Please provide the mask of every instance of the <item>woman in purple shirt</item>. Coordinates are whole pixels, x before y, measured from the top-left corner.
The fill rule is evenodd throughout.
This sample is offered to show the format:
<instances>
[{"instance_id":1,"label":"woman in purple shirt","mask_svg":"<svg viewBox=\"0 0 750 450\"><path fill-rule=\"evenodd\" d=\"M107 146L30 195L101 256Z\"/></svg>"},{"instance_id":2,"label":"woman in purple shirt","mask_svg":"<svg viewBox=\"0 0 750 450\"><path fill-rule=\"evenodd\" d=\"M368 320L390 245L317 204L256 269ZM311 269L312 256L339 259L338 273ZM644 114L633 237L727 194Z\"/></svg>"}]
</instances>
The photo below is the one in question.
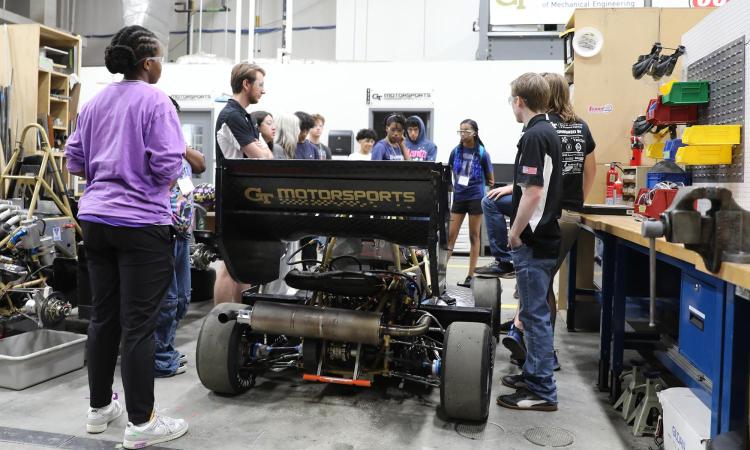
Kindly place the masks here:
<instances>
[{"instance_id":1,"label":"woman in purple shirt","mask_svg":"<svg viewBox=\"0 0 750 450\"><path fill-rule=\"evenodd\" d=\"M82 224L86 258L91 284L93 310L89 326L87 346L90 402L87 419L87 432L100 433L122 413L122 406L112 396L112 385L119 347L122 341L121 373L129 422L125 430L123 447L138 448L178 438L189 428L184 420L157 415L154 410L154 332L160 304L172 279L174 262L172 221L169 192L181 174L182 161L186 146L175 109L166 94L152 86L161 77L163 54L160 44L153 33L139 25L122 28L114 37L105 52L105 65L112 74L123 73L124 80L109 85L82 107L75 131L65 145L69 172L86 178L86 188L80 201L78 218Z\"/></svg>"}]
</instances>

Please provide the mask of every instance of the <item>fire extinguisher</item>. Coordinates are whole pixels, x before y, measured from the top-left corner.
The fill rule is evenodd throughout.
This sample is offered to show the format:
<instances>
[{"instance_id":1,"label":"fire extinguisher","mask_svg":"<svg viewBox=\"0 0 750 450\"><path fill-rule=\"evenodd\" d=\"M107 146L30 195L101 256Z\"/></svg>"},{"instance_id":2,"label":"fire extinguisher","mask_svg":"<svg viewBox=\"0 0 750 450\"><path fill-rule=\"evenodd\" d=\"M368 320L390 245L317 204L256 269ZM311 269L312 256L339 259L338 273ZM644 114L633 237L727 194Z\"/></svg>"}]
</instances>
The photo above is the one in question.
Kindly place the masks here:
<instances>
[{"instance_id":1,"label":"fire extinguisher","mask_svg":"<svg viewBox=\"0 0 750 450\"><path fill-rule=\"evenodd\" d=\"M623 202L623 182L622 180L619 176L618 178L614 185L614 204L622 204Z\"/></svg>"},{"instance_id":2,"label":"fire extinguisher","mask_svg":"<svg viewBox=\"0 0 750 450\"><path fill-rule=\"evenodd\" d=\"M615 167L615 163L610 163L610 167L606 175L606 204L615 204L615 183L618 179L618 175Z\"/></svg>"}]
</instances>

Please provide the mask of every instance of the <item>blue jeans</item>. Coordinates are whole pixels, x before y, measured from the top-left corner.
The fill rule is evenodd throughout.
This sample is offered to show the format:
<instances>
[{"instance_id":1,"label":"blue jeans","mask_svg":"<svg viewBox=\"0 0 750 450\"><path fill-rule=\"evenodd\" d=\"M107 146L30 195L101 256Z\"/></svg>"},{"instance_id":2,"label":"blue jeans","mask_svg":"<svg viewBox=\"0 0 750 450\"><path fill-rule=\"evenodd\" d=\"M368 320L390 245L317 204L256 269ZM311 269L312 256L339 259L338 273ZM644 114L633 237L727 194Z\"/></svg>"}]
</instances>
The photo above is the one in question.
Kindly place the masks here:
<instances>
[{"instance_id":1,"label":"blue jeans","mask_svg":"<svg viewBox=\"0 0 750 450\"><path fill-rule=\"evenodd\" d=\"M155 332L155 357L154 368L156 375L171 375L178 369L180 353L174 347L175 334L178 323L186 315L190 299L191 286L190 265L189 239L178 236L175 240L174 251L174 271L171 284L161 304Z\"/></svg>"},{"instance_id":2,"label":"blue jeans","mask_svg":"<svg viewBox=\"0 0 750 450\"><path fill-rule=\"evenodd\" d=\"M550 319L550 311L547 300L547 294L552 272L556 264L556 259L538 259L533 257L532 248L525 245L511 251L516 275L516 280L520 301L520 320L524 327L527 354L523 370L524 379L530 391L547 401L551 403L557 404L557 394L555 381L553 375L554 354L553 339L553 331Z\"/></svg>"},{"instance_id":3,"label":"blue jeans","mask_svg":"<svg viewBox=\"0 0 750 450\"><path fill-rule=\"evenodd\" d=\"M512 213L512 195L505 195L494 201L488 197L484 197L481 202L490 248L491 254L497 261L508 263L512 262L510 251L508 244L508 235L506 221L506 216L510 217Z\"/></svg>"}]
</instances>

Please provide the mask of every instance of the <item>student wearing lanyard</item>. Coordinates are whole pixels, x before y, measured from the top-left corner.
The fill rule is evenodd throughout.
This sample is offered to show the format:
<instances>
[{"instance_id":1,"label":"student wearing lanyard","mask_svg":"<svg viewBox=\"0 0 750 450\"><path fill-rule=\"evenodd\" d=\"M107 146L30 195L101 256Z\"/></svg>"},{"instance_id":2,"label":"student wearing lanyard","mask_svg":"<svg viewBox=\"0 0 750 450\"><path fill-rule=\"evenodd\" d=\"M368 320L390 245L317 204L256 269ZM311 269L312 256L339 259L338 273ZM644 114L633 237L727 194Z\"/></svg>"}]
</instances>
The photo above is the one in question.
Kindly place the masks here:
<instances>
[{"instance_id":1,"label":"student wearing lanyard","mask_svg":"<svg viewBox=\"0 0 750 450\"><path fill-rule=\"evenodd\" d=\"M154 408L154 335L160 304L173 278L174 266L172 221L169 188L180 176L186 148L176 110L166 94L153 86L161 77L163 53L160 43L152 32L140 26L128 26L118 31L105 51L105 64L110 73L122 73L125 79L107 86L82 107L75 131L66 143L67 168L71 173L86 178L86 188L80 201L78 215L83 231L87 264L90 277L93 309L88 332L87 353L90 396L86 427L88 433L102 433L122 412L122 406L113 396L112 386L119 348L122 358L121 373L129 422L124 433L123 448L138 448L178 438L188 430L186 421L157 414Z\"/></svg>"},{"instance_id":2,"label":"student wearing lanyard","mask_svg":"<svg viewBox=\"0 0 750 450\"><path fill-rule=\"evenodd\" d=\"M449 259L465 215L469 214L469 225L471 249L468 274L465 280L456 284L469 288L480 250L480 235L482 219L482 212L481 201L484 196L486 187L494 184L493 170L490 158L478 134L478 124L469 118L460 123L459 133L460 143L450 154L448 165L452 170L454 182L454 188L449 237Z\"/></svg>"},{"instance_id":3,"label":"student wearing lanyard","mask_svg":"<svg viewBox=\"0 0 750 450\"><path fill-rule=\"evenodd\" d=\"M187 357L176 350L174 346L176 332L179 322L186 316L191 296L190 243L192 231L194 205L193 198L194 187L191 180L193 173L203 173L206 169L204 157L201 152L188 146L183 160L181 177L170 192L170 201L172 213L172 224L176 235L174 247L174 272L171 284L161 304L155 334L155 354L154 369L156 377L165 378L186 372ZM180 111L179 105L174 99L170 98L176 110Z\"/></svg>"},{"instance_id":4,"label":"student wearing lanyard","mask_svg":"<svg viewBox=\"0 0 750 450\"><path fill-rule=\"evenodd\" d=\"M398 161L410 159L409 151L404 142L404 133L406 120L403 115L394 113L388 116L385 121L386 134L386 138L379 141L374 145L371 154L371 160L375 161L379 160Z\"/></svg>"}]
</instances>

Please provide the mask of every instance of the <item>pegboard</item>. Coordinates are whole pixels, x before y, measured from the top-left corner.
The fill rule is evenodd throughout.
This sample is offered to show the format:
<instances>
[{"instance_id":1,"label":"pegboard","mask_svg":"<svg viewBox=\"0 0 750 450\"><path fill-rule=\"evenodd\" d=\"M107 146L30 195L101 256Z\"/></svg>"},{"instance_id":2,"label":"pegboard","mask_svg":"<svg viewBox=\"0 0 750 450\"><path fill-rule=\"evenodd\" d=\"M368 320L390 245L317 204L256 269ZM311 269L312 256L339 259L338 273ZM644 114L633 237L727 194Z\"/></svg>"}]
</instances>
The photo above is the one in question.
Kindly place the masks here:
<instances>
[{"instance_id":1,"label":"pegboard","mask_svg":"<svg viewBox=\"0 0 750 450\"><path fill-rule=\"evenodd\" d=\"M741 124L744 129L745 107L745 38L744 36L716 50L705 57L691 64L687 70L687 81L710 81L710 102L706 105L699 108L698 123L711 125L730 124ZM689 166L694 183L727 182L744 182L744 153L745 142L733 147L733 159L731 165Z\"/></svg>"}]
</instances>

